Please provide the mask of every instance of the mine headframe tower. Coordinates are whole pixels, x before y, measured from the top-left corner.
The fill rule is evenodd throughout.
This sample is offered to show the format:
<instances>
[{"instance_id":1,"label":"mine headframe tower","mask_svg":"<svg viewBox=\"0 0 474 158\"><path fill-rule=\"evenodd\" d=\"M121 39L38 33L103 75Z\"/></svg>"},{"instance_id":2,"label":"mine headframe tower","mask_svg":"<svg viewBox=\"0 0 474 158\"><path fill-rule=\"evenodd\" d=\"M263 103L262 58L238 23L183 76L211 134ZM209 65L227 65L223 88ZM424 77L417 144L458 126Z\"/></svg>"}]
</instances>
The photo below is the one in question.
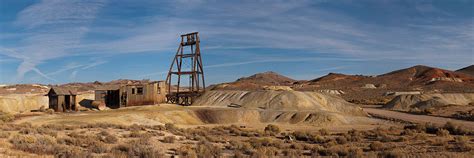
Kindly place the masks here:
<instances>
[{"instance_id":1,"label":"mine headframe tower","mask_svg":"<svg viewBox=\"0 0 474 158\"><path fill-rule=\"evenodd\" d=\"M167 76L166 83L168 85L167 94L166 98L168 103L179 104L187 106L187 105L191 105L195 98L201 95L205 90L205 83L204 78L203 65L200 50L200 40L197 32L190 33L181 35L181 41L178 48L175 56L172 62ZM176 86L173 86L172 78L177 76ZM189 82L188 86L183 86L183 82L180 80L188 80Z\"/></svg>"}]
</instances>

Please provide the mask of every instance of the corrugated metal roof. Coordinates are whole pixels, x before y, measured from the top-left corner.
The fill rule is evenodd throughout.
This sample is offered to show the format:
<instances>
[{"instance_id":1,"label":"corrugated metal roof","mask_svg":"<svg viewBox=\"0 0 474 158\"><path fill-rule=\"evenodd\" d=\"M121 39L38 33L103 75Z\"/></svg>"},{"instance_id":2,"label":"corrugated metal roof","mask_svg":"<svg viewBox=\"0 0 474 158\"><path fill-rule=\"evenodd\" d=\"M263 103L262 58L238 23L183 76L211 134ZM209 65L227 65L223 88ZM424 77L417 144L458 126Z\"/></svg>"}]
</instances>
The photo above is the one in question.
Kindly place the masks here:
<instances>
[{"instance_id":1,"label":"corrugated metal roof","mask_svg":"<svg viewBox=\"0 0 474 158\"><path fill-rule=\"evenodd\" d=\"M53 87L49 90L51 91L51 90L57 95L77 95L77 90L73 88L63 87Z\"/></svg>"}]
</instances>

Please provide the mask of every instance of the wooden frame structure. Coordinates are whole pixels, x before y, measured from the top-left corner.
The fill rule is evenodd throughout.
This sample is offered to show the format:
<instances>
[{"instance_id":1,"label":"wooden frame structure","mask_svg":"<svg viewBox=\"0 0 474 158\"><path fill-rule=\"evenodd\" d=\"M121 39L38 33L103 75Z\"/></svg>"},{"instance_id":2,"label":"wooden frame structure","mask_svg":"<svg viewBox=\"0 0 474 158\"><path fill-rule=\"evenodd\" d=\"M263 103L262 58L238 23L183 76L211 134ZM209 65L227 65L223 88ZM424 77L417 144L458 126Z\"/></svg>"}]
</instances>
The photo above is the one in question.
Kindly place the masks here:
<instances>
[{"instance_id":1,"label":"wooden frame structure","mask_svg":"<svg viewBox=\"0 0 474 158\"><path fill-rule=\"evenodd\" d=\"M175 56L171 64L167 77L166 82L168 86L167 97L167 102L170 103L185 105L191 105L194 98L202 94L205 90L205 83L204 78L203 65L201 56L200 51L200 41L199 36L197 32L190 33L181 35L181 41L178 48ZM177 75L176 87L173 87L172 79L173 75ZM187 77L189 83L188 87L183 86L181 81L182 79L186 80ZM185 49L190 48L190 53L184 53ZM184 64L188 64L189 68L183 68Z\"/></svg>"}]
</instances>

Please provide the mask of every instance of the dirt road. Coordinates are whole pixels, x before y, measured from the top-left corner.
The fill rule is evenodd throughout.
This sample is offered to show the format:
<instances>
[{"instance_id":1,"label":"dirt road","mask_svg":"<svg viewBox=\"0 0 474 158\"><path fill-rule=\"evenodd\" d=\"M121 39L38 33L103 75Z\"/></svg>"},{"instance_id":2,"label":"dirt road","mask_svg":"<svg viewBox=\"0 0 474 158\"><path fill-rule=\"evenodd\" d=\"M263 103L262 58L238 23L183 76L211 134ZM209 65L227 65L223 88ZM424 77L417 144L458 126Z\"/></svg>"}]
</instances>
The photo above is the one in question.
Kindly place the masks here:
<instances>
[{"instance_id":1,"label":"dirt road","mask_svg":"<svg viewBox=\"0 0 474 158\"><path fill-rule=\"evenodd\" d=\"M439 126L443 126L446 122L450 121L454 123L462 125L466 128L468 128L472 130L474 130L474 122L470 121L466 121L447 118L431 116L423 115L418 115L410 114L399 112L380 109L367 107L363 110L370 114L376 116L380 116L388 118L410 122L415 123L427 123L429 122Z\"/></svg>"}]
</instances>

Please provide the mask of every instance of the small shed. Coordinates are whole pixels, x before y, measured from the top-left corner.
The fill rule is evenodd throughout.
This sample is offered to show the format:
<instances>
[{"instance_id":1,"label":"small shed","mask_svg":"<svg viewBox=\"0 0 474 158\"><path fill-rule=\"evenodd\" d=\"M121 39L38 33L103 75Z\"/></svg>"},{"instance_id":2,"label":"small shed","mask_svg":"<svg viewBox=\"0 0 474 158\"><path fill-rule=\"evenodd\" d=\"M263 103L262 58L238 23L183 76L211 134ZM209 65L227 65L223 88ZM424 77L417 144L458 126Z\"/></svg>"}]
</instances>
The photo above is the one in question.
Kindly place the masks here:
<instances>
[{"instance_id":1,"label":"small shed","mask_svg":"<svg viewBox=\"0 0 474 158\"><path fill-rule=\"evenodd\" d=\"M62 87L52 87L47 94L49 99L49 108L53 109L57 112L76 111L78 111L78 108L76 104L76 98L77 92L75 89Z\"/></svg>"},{"instance_id":2,"label":"small shed","mask_svg":"<svg viewBox=\"0 0 474 158\"><path fill-rule=\"evenodd\" d=\"M110 108L116 108L132 106L143 105L151 105L165 102L166 90L166 84L162 81L156 81L158 82L142 83L135 84L115 85L109 85L100 87L95 90L95 101L101 102L105 103L106 106Z\"/></svg>"}]
</instances>

